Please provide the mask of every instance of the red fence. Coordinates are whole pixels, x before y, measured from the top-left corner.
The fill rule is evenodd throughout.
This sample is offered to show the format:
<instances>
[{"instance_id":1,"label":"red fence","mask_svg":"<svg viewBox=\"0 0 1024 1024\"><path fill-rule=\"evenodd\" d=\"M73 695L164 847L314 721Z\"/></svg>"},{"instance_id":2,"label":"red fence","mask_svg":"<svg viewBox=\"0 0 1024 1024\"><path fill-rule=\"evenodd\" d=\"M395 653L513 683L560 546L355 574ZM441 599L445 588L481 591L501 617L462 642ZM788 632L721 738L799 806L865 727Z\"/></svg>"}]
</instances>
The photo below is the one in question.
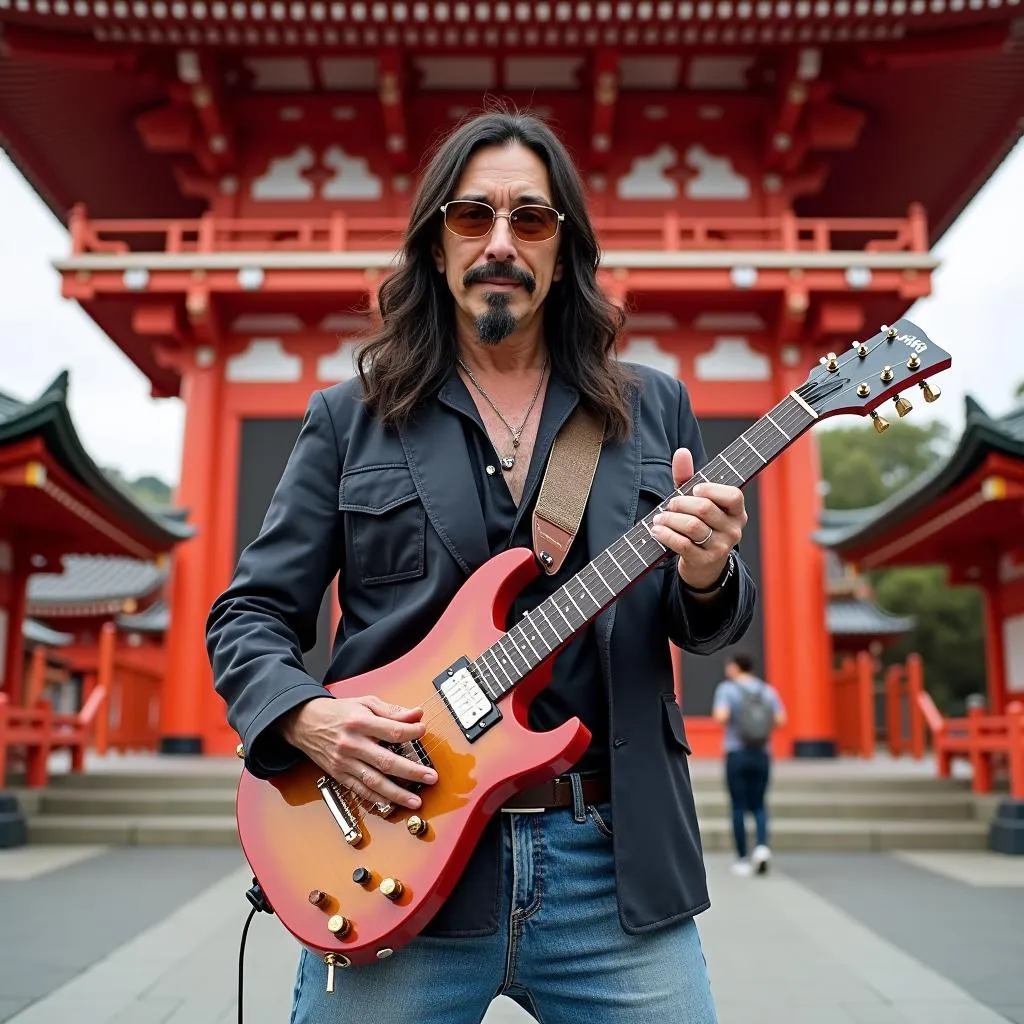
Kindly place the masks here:
<instances>
[{"instance_id":1,"label":"red fence","mask_svg":"<svg viewBox=\"0 0 1024 1024\"><path fill-rule=\"evenodd\" d=\"M840 754L869 758L874 755L876 742L876 721L874 699L875 660L867 651L861 651L855 656L845 656L834 670L833 675L836 697L837 745Z\"/></svg>"}]
</instances>

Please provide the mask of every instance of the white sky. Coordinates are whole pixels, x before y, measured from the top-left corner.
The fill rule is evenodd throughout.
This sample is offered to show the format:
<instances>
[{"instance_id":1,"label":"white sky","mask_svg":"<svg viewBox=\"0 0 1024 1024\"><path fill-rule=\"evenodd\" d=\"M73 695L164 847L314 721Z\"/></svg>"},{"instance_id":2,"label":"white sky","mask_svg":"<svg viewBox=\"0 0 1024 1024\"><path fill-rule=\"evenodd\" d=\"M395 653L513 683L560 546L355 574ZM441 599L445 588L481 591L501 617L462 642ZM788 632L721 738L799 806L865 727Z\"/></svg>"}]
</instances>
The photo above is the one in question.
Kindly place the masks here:
<instances>
[{"instance_id":1,"label":"white sky","mask_svg":"<svg viewBox=\"0 0 1024 1024\"><path fill-rule=\"evenodd\" d=\"M73 302L62 299L52 261L68 254L67 233L0 151L0 384L0 389L25 400L34 397L64 368L70 371L70 407L83 442L97 463L115 466L130 477L150 472L173 484L178 480L184 413L180 400L151 400L147 381ZM945 394L931 406L916 400L913 422L942 417L957 431L962 427L963 393L969 392L992 414L1004 413L1013 403L1013 389L1024 380L1024 145L1021 141L934 250L943 263L933 277L933 295L919 303L907 314L953 357L953 367L938 378ZM832 421L836 426L854 422L844 417Z\"/></svg>"}]
</instances>

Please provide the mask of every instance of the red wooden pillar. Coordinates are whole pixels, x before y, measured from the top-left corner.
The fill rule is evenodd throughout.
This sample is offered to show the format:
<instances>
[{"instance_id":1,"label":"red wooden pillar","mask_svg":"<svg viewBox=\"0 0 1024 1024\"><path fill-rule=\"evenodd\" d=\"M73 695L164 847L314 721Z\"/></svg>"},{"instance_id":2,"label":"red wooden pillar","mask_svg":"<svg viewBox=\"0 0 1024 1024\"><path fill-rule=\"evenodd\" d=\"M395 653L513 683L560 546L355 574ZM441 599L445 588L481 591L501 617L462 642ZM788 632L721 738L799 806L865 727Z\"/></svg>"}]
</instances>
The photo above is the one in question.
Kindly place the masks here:
<instances>
[{"instance_id":1,"label":"red wooden pillar","mask_svg":"<svg viewBox=\"0 0 1024 1024\"><path fill-rule=\"evenodd\" d=\"M22 632L28 574L24 572L15 559L7 575L7 591L8 597L5 610L6 655L2 669L3 673L2 690L8 695L12 706L18 706L23 702L25 690L24 673L24 649Z\"/></svg>"},{"instance_id":2,"label":"red wooden pillar","mask_svg":"<svg viewBox=\"0 0 1024 1024\"><path fill-rule=\"evenodd\" d=\"M164 753L194 754L203 752L203 709L212 685L212 675L205 649L205 621L216 592L212 577L215 571L214 522L217 500L216 479L221 423L222 364L215 359L183 367L182 395L187 407L180 486L176 503L189 511L189 523L197 533L176 550L171 589L171 618L167 647L167 664L161 697L160 751Z\"/></svg>"},{"instance_id":3,"label":"red wooden pillar","mask_svg":"<svg viewBox=\"0 0 1024 1024\"><path fill-rule=\"evenodd\" d=\"M985 637L986 669L988 696L988 713L994 715L1004 714L1007 699L1006 661L1003 630L1004 612L1000 582L993 576L989 576L985 581L982 588L985 610Z\"/></svg>"}]
</instances>

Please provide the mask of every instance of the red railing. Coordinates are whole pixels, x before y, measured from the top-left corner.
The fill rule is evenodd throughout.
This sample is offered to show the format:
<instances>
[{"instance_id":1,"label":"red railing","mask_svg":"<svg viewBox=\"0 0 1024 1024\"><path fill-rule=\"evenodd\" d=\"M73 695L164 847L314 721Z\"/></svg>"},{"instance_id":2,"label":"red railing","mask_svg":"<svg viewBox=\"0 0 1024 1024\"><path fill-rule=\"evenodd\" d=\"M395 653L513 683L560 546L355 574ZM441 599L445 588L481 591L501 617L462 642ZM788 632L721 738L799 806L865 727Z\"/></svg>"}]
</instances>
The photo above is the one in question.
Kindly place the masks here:
<instances>
[{"instance_id":1,"label":"red railing","mask_svg":"<svg viewBox=\"0 0 1024 1024\"><path fill-rule=\"evenodd\" d=\"M192 220L89 220L85 206L79 203L71 211L69 223L73 255L147 253L180 254L255 252L341 252L378 250L393 251L399 247L407 221L393 217L356 216L338 211L322 218L225 218L207 214ZM841 251L925 253L928 249L927 225L923 207L912 203L905 218L800 218L789 212L771 217L685 217L671 211L660 216L596 217L593 221L603 250L828 252Z\"/></svg>"},{"instance_id":2,"label":"red railing","mask_svg":"<svg viewBox=\"0 0 1024 1024\"><path fill-rule=\"evenodd\" d=\"M99 644L97 686L109 694L106 711L98 725L94 744L97 753L101 755L112 749L120 752L155 751L158 745L162 672L153 666L136 661L126 652L117 652L115 626L108 622L101 628Z\"/></svg>"},{"instance_id":3,"label":"red railing","mask_svg":"<svg viewBox=\"0 0 1024 1024\"><path fill-rule=\"evenodd\" d=\"M918 694L918 703L932 736L932 744L940 777L949 778L952 760L959 758L968 760L972 770L972 790L979 793L992 793L995 772L1001 768L1006 769L1010 797L1024 801L1024 703L1016 702L1009 704L1005 715L986 715L981 707L970 708L965 718L955 719L944 718L926 691Z\"/></svg>"},{"instance_id":4,"label":"red railing","mask_svg":"<svg viewBox=\"0 0 1024 1024\"><path fill-rule=\"evenodd\" d=\"M925 750L925 724L921 708L921 696L925 694L923 676L923 664L919 654L909 654L904 665L890 665L885 674L885 709L886 733L889 752L894 758L906 753L918 760L923 758Z\"/></svg>"}]
</instances>

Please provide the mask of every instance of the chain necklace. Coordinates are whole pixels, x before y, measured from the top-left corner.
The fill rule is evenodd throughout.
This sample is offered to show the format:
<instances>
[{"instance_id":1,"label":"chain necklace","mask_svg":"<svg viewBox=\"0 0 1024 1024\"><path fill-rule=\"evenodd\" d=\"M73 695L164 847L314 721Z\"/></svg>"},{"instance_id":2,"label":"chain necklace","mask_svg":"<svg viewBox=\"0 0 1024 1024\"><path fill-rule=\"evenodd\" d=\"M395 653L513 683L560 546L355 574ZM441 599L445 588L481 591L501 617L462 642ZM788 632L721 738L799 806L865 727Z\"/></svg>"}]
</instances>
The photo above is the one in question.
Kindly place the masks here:
<instances>
[{"instance_id":1,"label":"chain necklace","mask_svg":"<svg viewBox=\"0 0 1024 1024\"><path fill-rule=\"evenodd\" d=\"M501 468L507 472L514 468L516 456L515 451L519 447L521 436L538 397L545 375L548 363L546 356L534 393L521 425L516 429L509 423L466 364L460 357L457 361L459 365L465 372L473 384L488 403L512 436L513 453L500 459Z\"/></svg>"}]
</instances>

